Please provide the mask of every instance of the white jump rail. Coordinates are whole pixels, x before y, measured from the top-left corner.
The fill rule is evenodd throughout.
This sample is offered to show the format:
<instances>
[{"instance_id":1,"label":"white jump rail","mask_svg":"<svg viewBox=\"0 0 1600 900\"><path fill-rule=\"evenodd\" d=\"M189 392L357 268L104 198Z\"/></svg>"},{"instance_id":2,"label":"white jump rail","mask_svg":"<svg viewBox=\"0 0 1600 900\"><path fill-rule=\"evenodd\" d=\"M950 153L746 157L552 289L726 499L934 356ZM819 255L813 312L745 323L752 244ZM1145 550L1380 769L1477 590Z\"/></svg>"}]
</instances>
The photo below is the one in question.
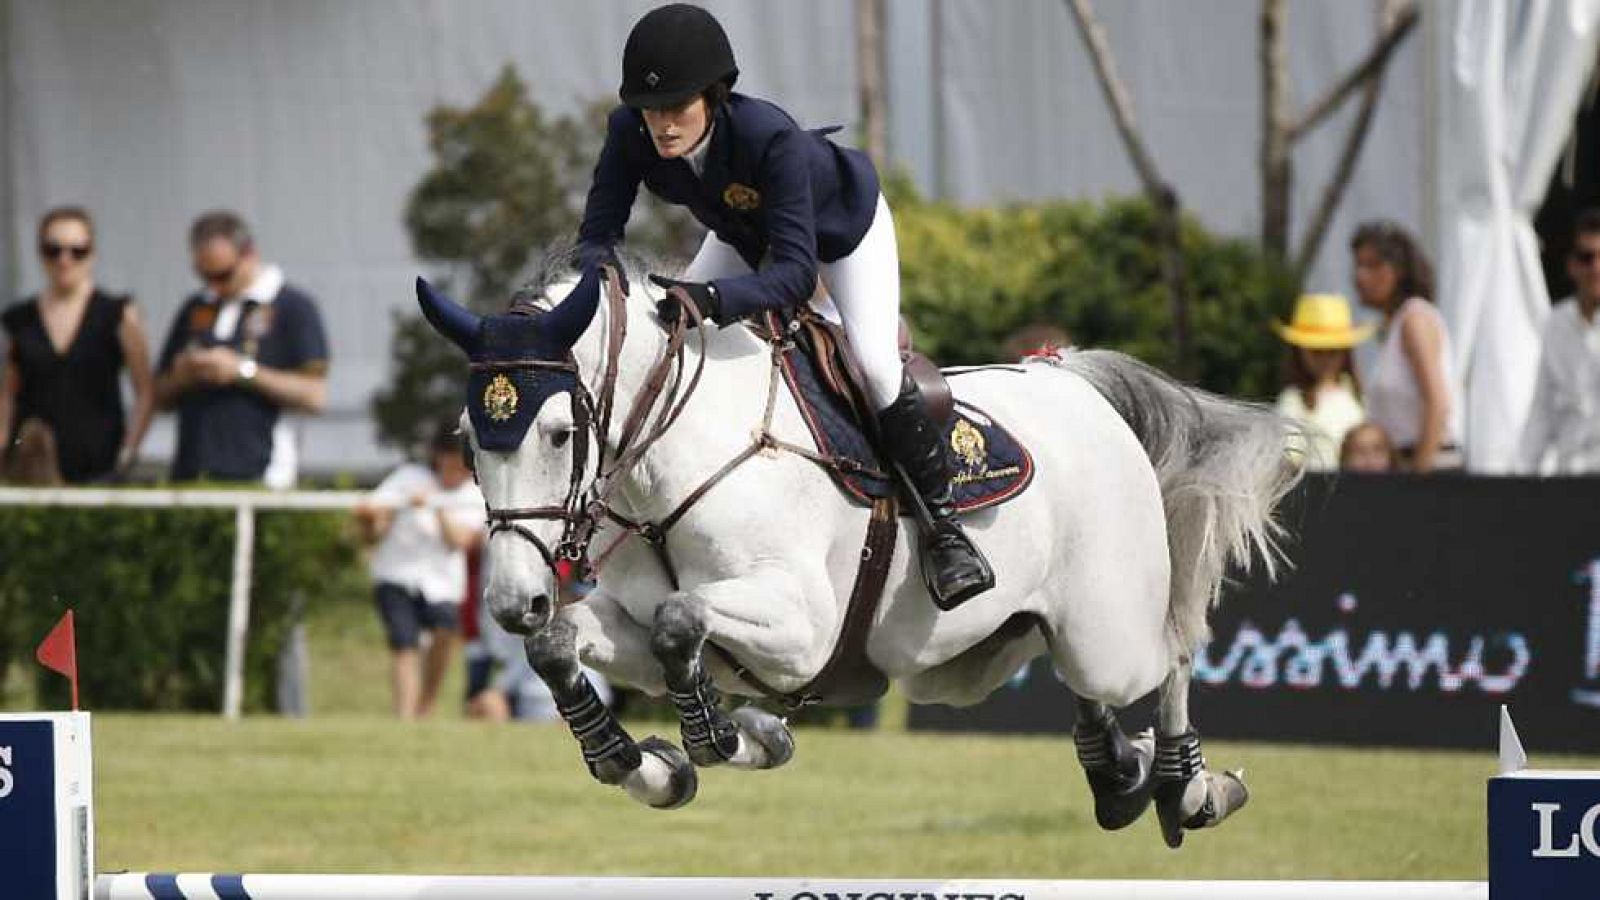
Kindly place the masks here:
<instances>
[{"instance_id":1,"label":"white jump rail","mask_svg":"<svg viewBox=\"0 0 1600 900\"><path fill-rule=\"evenodd\" d=\"M1484 882L1331 881L1202 881L1104 880L1097 881L872 879L541 877L354 875L248 875L124 873L97 877L94 900L528 900L1487 900L1489 890Z\"/></svg>"},{"instance_id":2,"label":"white jump rail","mask_svg":"<svg viewBox=\"0 0 1600 900\"><path fill-rule=\"evenodd\" d=\"M228 719L238 719L242 710L245 648L249 617L256 510L348 510L367 495L356 491L282 491L195 489L0 488L0 506L172 509L235 509L236 536L230 594L222 713Z\"/></svg>"}]
</instances>

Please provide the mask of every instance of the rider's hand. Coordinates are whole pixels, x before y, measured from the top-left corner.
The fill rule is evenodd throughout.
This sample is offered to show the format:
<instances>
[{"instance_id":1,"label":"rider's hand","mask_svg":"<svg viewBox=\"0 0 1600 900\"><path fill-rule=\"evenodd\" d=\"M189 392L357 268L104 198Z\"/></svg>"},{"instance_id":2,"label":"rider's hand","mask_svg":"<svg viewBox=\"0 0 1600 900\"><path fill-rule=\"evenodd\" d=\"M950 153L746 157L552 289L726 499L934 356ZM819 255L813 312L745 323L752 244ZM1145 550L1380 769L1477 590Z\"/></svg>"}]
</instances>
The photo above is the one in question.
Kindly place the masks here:
<instances>
[{"instance_id":1,"label":"rider's hand","mask_svg":"<svg viewBox=\"0 0 1600 900\"><path fill-rule=\"evenodd\" d=\"M610 268L616 274L624 297L631 295L631 288L627 276L625 268L618 257L614 248L607 248L605 256L598 260L599 265Z\"/></svg>"},{"instance_id":2,"label":"rider's hand","mask_svg":"<svg viewBox=\"0 0 1600 900\"><path fill-rule=\"evenodd\" d=\"M721 324L720 318L722 311L719 297L714 286L709 283L678 281L651 274L649 278L653 284L666 289L679 288L694 304L702 318ZM676 295L669 293L666 298L656 304L658 315L664 325L674 326L684 313Z\"/></svg>"}]
</instances>

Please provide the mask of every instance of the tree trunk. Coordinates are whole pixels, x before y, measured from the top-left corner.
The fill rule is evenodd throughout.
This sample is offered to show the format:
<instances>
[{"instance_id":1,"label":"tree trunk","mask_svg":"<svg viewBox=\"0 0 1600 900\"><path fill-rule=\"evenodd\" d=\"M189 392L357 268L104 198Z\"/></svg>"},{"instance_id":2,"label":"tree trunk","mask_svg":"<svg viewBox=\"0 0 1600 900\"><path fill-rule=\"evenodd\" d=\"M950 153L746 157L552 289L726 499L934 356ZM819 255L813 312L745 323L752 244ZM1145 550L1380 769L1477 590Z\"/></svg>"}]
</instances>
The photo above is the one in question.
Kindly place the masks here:
<instances>
[{"instance_id":1,"label":"tree trunk","mask_svg":"<svg viewBox=\"0 0 1600 900\"><path fill-rule=\"evenodd\" d=\"M1181 205L1176 191L1162 178L1137 129L1127 92L1116 71L1110 48L1088 0L1066 0L1089 54L1116 127L1123 141L1147 195L1156 211L1155 240L1161 250L1161 270L1167 291L1172 324L1173 371L1180 379L1193 380L1196 374L1189 321L1189 305L1186 282L1186 265L1181 244Z\"/></svg>"},{"instance_id":2,"label":"tree trunk","mask_svg":"<svg viewBox=\"0 0 1600 900\"><path fill-rule=\"evenodd\" d=\"M1260 23L1261 33L1260 55L1262 92L1261 181L1262 220L1261 242L1264 252L1278 261L1286 260L1288 253L1292 177L1289 126L1287 56L1283 32L1286 19L1285 0L1263 0Z\"/></svg>"},{"instance_id":3,"label":"tree trunk","mask_svg":"<svg viewBox=\"0 0 1600 900\"><path fill-rule=\"evenodd\" d=\"M1292 269L1296 283L1301 282L1317 256L1331 221L1349 184L1374 117L1388 65L1394 52L1417 22L1420 14L1414 0L1385 0L1380 12L1379 38L1363 59L1320 99L1311 105L1298 121L1288 126L1287 139L1290 143L1298 140L1333 113L1344 100L1360 89L1362 99L1356 118L1347 135L1334 172L1325 187L1292 262Z\"/></svg>"},{"instance_id":4,"label":"tree trunk","mask_svg":"<svg viewBox=\"0 0 1600 900\"><path fill-rule=\"evenodd\" d=\"M860 107L863 125L865 150L877 168L883 172L888 162L887 118L886 114L883 40L885 11L883 0L856 0L856 29Z\"/></svg>"}]
</instances>

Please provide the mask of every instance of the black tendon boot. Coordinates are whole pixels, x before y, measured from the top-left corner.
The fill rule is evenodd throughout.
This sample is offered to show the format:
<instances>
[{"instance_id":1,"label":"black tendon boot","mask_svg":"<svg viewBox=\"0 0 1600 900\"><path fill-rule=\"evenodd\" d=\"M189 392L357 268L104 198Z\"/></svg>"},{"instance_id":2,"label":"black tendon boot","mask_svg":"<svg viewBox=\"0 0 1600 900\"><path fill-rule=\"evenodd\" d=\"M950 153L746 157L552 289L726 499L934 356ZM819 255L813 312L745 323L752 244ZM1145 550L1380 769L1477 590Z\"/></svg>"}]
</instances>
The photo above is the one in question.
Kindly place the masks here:
<instances>
[{"instance_id":1,"label":"black tendon boot","mask_svg":"<svg viewBox=\"0 0 1600 900\"><path fill-rule=\"evenodd\" d=\"M904 375L897 400L877 414L885 447L927 513L917 517L922 528L921 569L926 587L938 608L948 611L995 585L992 568L954 520L955 508L951 486L951 468L940 430L927 414L913 380Z\"/></svg>"}]
</instances>

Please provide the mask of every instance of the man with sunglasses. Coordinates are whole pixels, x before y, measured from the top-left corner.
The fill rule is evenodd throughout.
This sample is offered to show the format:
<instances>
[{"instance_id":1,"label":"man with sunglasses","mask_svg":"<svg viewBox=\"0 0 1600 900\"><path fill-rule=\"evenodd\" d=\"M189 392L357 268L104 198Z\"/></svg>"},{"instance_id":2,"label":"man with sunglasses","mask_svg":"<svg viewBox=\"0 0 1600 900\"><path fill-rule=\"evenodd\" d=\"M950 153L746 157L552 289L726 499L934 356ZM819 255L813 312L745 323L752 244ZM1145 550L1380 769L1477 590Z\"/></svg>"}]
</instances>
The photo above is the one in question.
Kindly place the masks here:
<instances>
[{"instance_id":1,"label":"man with sunglasses","mask_svg":"<svg viewBox=\"0 0 1600 900\"><path fill-rule=\"evenodd\" d=\"M1600 208L1590 208L1578 216L1567 270L1574 284L1574 295L1554 306L1543 330L1541 358L1532 408L1523 434L1522 459L1526 471L1544 474L1579 474L1600 472Z\"/></svg>"},{"instance_id":2,"label":"man with sunglasses","mask_svg":"<svg viewBox=\"0 0 1600 900\"><path fill-rule=\"evenodd\" d=\"M281 416L282 412L321 412L326 401L327 343L316 304L308 294L287 283L279 266L263 264L243 219L228 210L203 214L190 229L190 246L194 268L205 288L185 301L170 329L160 357L157 390L158 404L178 411L178 444L170 475L176 481L206 480L263 483L272 488L290 488L296 479L295 436Z\"/></svg>"}]
</instances>

